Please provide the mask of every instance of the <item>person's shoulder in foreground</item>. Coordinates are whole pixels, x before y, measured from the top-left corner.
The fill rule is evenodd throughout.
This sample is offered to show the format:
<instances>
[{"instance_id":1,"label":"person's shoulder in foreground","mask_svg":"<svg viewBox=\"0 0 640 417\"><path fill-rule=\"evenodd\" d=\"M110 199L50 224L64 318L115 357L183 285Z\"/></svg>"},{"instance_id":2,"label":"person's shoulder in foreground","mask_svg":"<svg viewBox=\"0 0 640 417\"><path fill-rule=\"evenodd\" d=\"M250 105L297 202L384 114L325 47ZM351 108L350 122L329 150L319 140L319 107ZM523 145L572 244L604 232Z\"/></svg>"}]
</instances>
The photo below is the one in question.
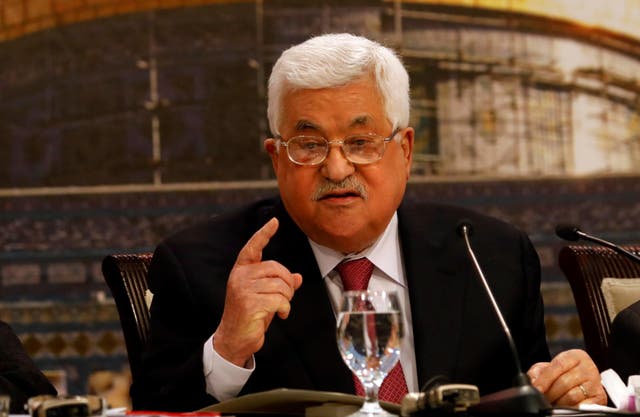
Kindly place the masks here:
<instances>
[{"instance_id":1,"label":"person's shoulder in foreground","mask_svg":"<svg viewBox=\"0 0 640 417\"><path fill-rule=\"evenodd\" d=\"M612 322L608 357L610 366L618 373L625 383L629 375L633 375L640 374L640 300L639 300L618 313Z\"/></svg>"},{"instance_id":2,"label":"person's shoulder in foreground","mask_svg":"<svg viewBox=\"0 0 640 417\"><path fill-rule=\"evenodd\" d=\"M28 355L20 341L11 328L7 323L0 321L0 394L8 394L11 399L11 413L18 414L24 414L24 405L29 397L45 394L56 395L56 390L42 373L36 366Z\"/></svg>"}]
</instances>

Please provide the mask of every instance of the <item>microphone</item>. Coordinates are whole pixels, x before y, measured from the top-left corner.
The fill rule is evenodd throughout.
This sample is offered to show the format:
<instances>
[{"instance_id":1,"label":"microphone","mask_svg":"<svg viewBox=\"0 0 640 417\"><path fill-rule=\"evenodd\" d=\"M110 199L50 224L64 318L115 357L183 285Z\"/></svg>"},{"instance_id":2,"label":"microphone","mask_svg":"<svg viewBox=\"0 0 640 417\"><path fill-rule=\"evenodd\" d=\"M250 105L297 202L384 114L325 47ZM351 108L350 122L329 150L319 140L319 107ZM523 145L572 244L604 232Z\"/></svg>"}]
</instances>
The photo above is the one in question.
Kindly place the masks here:
<instances>
[{"instance_id":1,"label":"microphone","mask_svg":"<svg viewBox=\"0 0 640 417\"><path fill-rule=\"evenodd\" d=\"M483 286L486 294L490 300L495 314L507 338L517 372L514 387L482 396L478 404L470 406L468 410L470 415L490 414L506 415L541 415L551 410L551 405L540 391L531 385L529 378L522 370L519 357L513 337L478 262L468 237L474 232L471 220L463 219L458 222L456 229L459 236L463 237L469 257L472 261L475 271Z\"/></svg>"},{"instance_id":2,"label":"microphone","mask_svg":"<svg viewBox=\"0 0 640 417\"><path fill-rule=\"evenodd\" d=\"M478 388L474 385L465 384L449 383L445 377L441 375L437 375L429 380L421 389L420 393L408 393L403 399L401 403L401 410L400 415L404 417L409 416L440 416L463 413L472 405L478 403L479 399L479 393Z\"/></svg>"},{"instance_id":3,"label":"microphone","mask_svg":"<svg viewBox=\"0 0 640 417\"><path fill-rule=\"evenodd\" d=\"M615 244L600 238L584 233L578 226L570 224L558 224L555 230L558 237L568 241L577 241L581 239L587 240L609 248L635 262L640 262L640 257L625 249Z\"/></svg>"}]
</instances>

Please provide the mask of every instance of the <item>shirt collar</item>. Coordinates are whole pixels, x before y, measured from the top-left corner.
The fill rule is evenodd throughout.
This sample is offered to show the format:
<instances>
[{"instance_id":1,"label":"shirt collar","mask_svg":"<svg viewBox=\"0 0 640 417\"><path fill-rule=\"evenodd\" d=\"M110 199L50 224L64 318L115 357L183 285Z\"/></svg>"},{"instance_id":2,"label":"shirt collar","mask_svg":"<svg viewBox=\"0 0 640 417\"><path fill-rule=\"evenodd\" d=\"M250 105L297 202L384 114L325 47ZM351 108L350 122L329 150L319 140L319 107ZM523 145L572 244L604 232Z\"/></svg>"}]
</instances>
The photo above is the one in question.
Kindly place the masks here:
<instances>
[{"instance_id":1,"label":"shirt collar","mask_svg":"<svg viewBox=\"0 0 640 417\"><path fill-rule=\"evenodd\" d=\"M382 234L372 246L360 252L346 255L325 246L323 246L309 239L310 244L319 267L321 275L324 278L341 262L346 259L353 259L367 257L377 268L397 282L401 282L401 275L400 268L402 267L398 234L398 226L397 213L394 213L391 220Z\"/></svg>"}]
</instances>

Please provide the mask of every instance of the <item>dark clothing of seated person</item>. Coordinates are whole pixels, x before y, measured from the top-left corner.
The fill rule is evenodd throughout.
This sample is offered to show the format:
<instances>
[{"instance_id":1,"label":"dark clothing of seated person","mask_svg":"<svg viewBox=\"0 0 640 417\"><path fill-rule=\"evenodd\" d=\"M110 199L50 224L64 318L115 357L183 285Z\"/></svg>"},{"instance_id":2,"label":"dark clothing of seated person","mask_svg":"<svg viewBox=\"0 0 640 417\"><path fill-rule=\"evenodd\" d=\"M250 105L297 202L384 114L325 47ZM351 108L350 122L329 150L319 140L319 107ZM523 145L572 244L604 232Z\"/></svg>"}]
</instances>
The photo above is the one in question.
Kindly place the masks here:
<instances>
[{"instance_id":1,"label":"dark clothing of seated person","mask_svg":"<svg viewBox=\"0 0 640 417\"><path fill-rule=\"evenodd\" d=\"M34 396L47 394L52 395L56 395L56 390L45 376L36 366L25 350L22 344L11 328L7 323L0 321L0 394L9 395L11 399L11 405L10 412L13 414L25 414L24 406L28 398Z\"/></svg>"},{"instance_id":2,"label":"dark clothing of seated person","mask_svg":"<svg viewBox=\"0 0 640 417\"><path fill-rule=\"evenodd\" d=\"M551 362L545 335L539 259L527 235L504 222L460 208L412 201L404 195L411 168L415 132L409 125L409 76L395 52L367 38L346 34L330 34L312 38L285 51L276 62L269 78L268 115L272 137L263 141L278 180L279 198L260 202L214 218L166 239L157 247L149 271L150 289L154 295L151 310L151 347L143 359L142 379L134 381L131 392L134 407L189 411L244 394L287 388L357 393L352 374L342 359L336 343L336 315L344 285L340 270L345 261L366 258L373 268L367 289L396 291L399 295L405 332L400 347L399 389L415 392L432 377L441 375L453 382L475 384L483 395L512 386L516 371L506 340L455 227L462 218L469 218L476 230L472 239L482 266L514 336L524 370L528 369L534 385L555 405L576 405L582 402L607 402L596 367L583 350L564 351Z\"/></svg>"},{"instance_id":3,"label":"dark clothing of seated person","mask_svg":"<svg viewBox=\"0 0 640 417\"><path fill-rule=\"evenodd\" d=\"M612 323L611 328L608 359L611 368L616 371L626 385L629 376L640 374L640 300L619 312L615 317Z\"/></svg>"}]
</instances>

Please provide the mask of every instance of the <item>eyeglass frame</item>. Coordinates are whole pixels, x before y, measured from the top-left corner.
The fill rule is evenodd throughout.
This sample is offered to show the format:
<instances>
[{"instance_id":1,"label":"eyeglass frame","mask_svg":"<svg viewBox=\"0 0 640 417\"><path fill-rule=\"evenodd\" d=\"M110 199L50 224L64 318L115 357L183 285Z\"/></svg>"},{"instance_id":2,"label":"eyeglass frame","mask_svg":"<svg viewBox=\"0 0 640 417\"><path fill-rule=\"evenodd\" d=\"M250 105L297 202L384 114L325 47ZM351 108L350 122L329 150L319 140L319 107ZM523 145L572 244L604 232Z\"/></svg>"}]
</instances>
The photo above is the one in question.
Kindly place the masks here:
<instances>
[{"instance_id":1,"label":"eyeglass frame","mask_svg":"<svg viewBox=\"0 0 640 417\"><path fill-rule=\"evenodd\" d=\"M386 145L403 129L398 127L399 128L394 129L390 135L386 137L376 134L370 133L349 135L340 140L327 140L324 136L314 135L299 135L293 136L286 141L279 135L274 137L276 141L276 147L281 145L286 147L288 159L293 163L300 166L316 166L322 164L326 159L329 154L331 148L331 144L339 144L344 156L350 163L358 165L365 165L377 162L382 159L386 150ZM358 136L368 136L382 139L383 148L378 158L368 162L356 162L351 160L347 154L344 147L344 141L351 137L355 137ZM288 142L296 138L318 138L324 140L327 144L325 155L317 162L313 163L302 163L294 160L289 151Z\"/></svg>"}]
</instances>

